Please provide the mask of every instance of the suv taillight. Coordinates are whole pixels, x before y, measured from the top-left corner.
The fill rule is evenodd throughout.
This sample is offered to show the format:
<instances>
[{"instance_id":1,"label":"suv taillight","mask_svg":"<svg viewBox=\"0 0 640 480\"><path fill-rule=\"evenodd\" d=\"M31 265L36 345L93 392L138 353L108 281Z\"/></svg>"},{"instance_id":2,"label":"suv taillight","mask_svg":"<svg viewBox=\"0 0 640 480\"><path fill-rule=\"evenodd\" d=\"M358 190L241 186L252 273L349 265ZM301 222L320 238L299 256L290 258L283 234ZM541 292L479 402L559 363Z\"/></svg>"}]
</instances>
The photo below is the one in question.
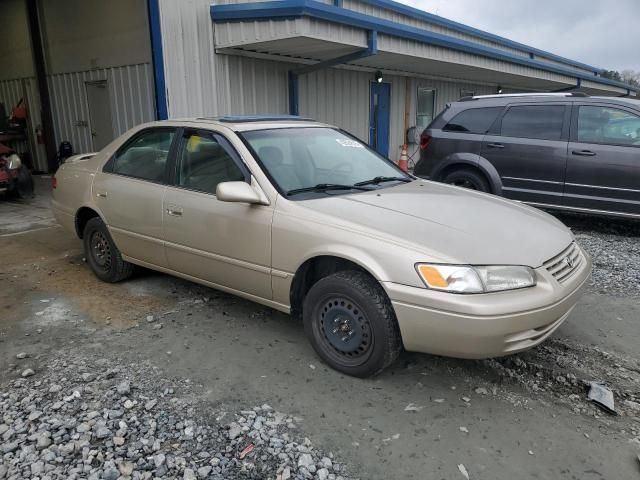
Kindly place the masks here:
<instances>
[{"instance_id":1,"label":"suv taillight","mask_svg":"<svg viewBox=\"0 0 640 480\"><path fill-rule=\"evenodd\" d=\"M56 189L57 185L57 179L54 174L54 176L52 176L52 189Z\"/></svg>"},{"instance_id":2,"label":"suv taillight","mask_svg":"<svg viewBox=\"0 0 640 480\"><path fill-rule=\"evenodd\" d=\"M432 138L431 136L425 133L422 133L420 139L420 149L423 150L427 149L431 142Z\"/></svg>"}]
</instances>

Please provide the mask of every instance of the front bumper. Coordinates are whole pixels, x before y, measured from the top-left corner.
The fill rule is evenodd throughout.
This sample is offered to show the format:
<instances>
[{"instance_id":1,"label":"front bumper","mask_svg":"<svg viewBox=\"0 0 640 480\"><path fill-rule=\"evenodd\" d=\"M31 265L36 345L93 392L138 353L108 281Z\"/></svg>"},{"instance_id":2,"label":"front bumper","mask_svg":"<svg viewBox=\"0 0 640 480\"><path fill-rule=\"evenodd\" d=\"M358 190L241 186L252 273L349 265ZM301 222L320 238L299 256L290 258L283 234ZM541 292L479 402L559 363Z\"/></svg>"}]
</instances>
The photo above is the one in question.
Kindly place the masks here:
<instances>
[{"instance_id":1,"label":"front bumper","mask_svg":"<svg viewBox=\"0 0 640 480\"><path fill-rule=\"evenodd\" d=\"M592 265L590 257L582 251L583 261L580 267L560 283L543 267L536 269L538 281L536 287L504 292L474 295L459 295L387 282L383 284L393 304L406 350L460 358L487 358L507 355L529 349L544 341L566 320L589 283Z\"/></svg>"}]
</instances>

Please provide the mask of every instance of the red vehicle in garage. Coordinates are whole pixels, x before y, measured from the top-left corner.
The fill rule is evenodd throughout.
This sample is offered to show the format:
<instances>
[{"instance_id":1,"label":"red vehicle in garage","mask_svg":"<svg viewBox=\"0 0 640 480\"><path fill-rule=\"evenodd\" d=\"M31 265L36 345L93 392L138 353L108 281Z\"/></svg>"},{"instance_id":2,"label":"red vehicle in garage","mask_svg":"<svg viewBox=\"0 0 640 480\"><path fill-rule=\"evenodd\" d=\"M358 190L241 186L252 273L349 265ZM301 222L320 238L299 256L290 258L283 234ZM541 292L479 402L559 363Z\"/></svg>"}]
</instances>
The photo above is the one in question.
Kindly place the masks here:
<instances>
[{"instance_id":1,"label":"red vehicle in garage","mask_svg":"<svg viewBox=\"0 0 640 480\"><path fill-rule=\"evenodd\" d=\"M22 163L16 152L7 146L0 144L0 193L8 193L21 197L33 194L33 179L28 169Z\"/></svg>"}]
</instances>

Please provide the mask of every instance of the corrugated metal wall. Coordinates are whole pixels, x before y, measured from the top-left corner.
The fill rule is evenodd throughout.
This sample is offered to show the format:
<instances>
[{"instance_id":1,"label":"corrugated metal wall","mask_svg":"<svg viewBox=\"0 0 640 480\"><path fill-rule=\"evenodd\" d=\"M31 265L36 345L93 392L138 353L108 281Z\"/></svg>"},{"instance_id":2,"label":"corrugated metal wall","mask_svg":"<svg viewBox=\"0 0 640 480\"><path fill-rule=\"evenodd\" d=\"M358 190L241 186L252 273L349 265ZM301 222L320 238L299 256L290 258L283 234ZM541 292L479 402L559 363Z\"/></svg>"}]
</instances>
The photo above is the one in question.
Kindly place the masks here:
<instances>
[{"instance_id":1,"label":"corrugated metal wall","mask_svg":"<svg viewBox=\"0 0 640 480\"><path fill-rule=\"evenodd\" d=\"M152 68L150 64L139 64L118 67L99 69L89 71L57 74L49 76L49 87L54 118L56 145L65 140L71 141L75 152L89 152L93 150L85 83L103 80L107 82L110 98L114 137L141 123L155 120L154 88Z\"/></svg>"},{"instance_id":2,"label":"corrugated metal wall","mask_svg":"<svg viewBox=\"0 0 640 480\"><path fill-rule=\"evenodd\" d=\"M237 56L215 54L213 39L213 24L209 15L210 0L186 0L179 2L160 0L164 63L169 117L198 116L212 116L225 114L256 113L288 113L287 86L287 72L290 66L284 63Z\"/></svg>"}]
</instances>

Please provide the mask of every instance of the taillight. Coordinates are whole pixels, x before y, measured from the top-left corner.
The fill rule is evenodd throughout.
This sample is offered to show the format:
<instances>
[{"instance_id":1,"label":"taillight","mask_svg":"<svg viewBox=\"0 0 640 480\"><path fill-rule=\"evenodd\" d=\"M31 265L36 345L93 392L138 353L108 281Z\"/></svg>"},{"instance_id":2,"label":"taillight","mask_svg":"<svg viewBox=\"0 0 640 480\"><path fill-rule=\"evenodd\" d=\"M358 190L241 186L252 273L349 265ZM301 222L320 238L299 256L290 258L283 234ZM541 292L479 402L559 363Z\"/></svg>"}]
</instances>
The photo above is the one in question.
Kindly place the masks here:
<instances>
[{"instance_id":1,"label":"taillight","mask_svg":"<svg viewBox=\"0 0 640 480\"><path fill-rule=\"evenodd\" d=\"M431 136L425 133L422 133L420 139L420 149L423 150L427 149L431 142L432 138Z\"/></svg>"},{"instance_id":2,"label":"taillight","mask_svg":"<svg viewBox=\"0 0 640 480\"><path fill-rule=\"evenodd\" d=\"M57 185L57 179L54 174L54 176L52 176L52 189L56 189Z\"/></svg>"}]
</instances>

